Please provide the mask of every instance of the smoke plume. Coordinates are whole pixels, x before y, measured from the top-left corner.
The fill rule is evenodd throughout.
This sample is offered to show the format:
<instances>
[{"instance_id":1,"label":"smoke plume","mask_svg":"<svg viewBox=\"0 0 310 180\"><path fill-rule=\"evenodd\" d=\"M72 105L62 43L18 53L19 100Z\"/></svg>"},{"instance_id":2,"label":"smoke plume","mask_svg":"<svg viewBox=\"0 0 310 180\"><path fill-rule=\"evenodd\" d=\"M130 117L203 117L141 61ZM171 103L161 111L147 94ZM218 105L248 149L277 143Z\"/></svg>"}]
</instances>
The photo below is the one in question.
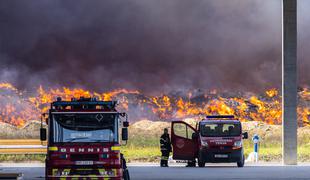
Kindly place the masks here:
<instances>
[{"instance_id":1,"label":"smoke plume","mask_svg":"<svg viewBox=\"0 0 310 180\"><path fill-rule=\"evenodd\" d=\"M169 92L173 90L194 89L221 89L237 91L260 91L272 87L281 88L281 0L266 1L258 0L168 0L133 0L129 1L117 0L94 0L90 1L80 0L54 1L47 0L33 1L1 0L0 5L0 80L11 82L20 89L31 89L42 84L53 87L58 86L81 87L97 91L105 91L118 88L136 89L149 94L161 92ZM309 45L310 36L308 32L310 21L308 10L310 2L305 0L300 0L298 5L299 35L299 76L301 85L310 81L310 74L305 72L310 68L309 53L306 49Z\"/></svg>"}]
</instances>

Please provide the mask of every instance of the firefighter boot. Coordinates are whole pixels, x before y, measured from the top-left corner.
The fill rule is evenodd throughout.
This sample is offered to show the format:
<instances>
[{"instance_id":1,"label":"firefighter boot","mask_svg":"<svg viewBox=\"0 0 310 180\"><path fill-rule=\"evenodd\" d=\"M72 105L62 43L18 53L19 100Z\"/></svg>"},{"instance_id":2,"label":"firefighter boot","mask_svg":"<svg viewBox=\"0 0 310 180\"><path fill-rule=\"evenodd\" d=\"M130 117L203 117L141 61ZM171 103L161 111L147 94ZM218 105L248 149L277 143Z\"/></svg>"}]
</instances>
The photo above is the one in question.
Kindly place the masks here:
<instances>
[{"instance_id":1,"label":"firefighter boot","mask_svg":"<svg viewBox=\"0 0 310 180\"><path fill-rule=\"evenodd\" d=\"M164 167L164 164L162 159L160 162L160 167Z\"/></svg>"}]
</instances>

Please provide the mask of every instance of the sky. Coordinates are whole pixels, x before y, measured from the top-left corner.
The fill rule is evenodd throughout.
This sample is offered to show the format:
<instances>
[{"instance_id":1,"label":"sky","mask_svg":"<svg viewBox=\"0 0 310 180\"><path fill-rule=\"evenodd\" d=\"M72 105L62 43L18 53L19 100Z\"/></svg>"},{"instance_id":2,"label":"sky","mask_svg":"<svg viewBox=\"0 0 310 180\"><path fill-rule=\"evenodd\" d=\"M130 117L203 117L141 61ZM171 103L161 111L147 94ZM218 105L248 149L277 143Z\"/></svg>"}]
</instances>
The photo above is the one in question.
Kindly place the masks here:
<instances>
[{"instance_id":1,"label":"sky","mask_svg":"<svg viewBox=\"0 0 310 180\"><path fill-rule=\"evenodd\" d=\"M69 0L65 1L57 0L19 0L1 0L0 8L0 81L10 82L21 89L31 90L40 85L47 87L80 87L96 91L107 91L120 88L134 89L149 94L166 93L172 91L195 89L260 92L269 88L281 88L281 0L179 0L132 0L128 1L120 0ZM309 85L310 75L307 71L310 67L309 50L310 35L309 31L310 17L307 11L310 6L310 1L304 0L298 0L298 48L299 86Z\"/></svg>"}]
</instances>

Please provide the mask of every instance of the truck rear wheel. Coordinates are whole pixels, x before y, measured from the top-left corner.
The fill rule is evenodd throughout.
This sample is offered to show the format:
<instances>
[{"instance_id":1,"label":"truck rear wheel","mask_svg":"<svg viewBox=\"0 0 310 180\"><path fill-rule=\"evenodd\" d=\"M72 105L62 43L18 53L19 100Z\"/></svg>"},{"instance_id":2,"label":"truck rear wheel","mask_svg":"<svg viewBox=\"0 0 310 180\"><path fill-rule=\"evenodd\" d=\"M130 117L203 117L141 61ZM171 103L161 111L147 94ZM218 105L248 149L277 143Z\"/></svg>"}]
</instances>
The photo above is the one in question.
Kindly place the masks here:
<instances>
[{"instance_id":1,"label":"truck rear wheel","mask_svg":"<svg viewBox=\"0 0 310 180\"><path fill-rule=\"evenodd\" d=\"M245 159L244 154L241 160L242 161L237 162L237 166L240 167L244 167Z\"/></svg>"}]
</instances>

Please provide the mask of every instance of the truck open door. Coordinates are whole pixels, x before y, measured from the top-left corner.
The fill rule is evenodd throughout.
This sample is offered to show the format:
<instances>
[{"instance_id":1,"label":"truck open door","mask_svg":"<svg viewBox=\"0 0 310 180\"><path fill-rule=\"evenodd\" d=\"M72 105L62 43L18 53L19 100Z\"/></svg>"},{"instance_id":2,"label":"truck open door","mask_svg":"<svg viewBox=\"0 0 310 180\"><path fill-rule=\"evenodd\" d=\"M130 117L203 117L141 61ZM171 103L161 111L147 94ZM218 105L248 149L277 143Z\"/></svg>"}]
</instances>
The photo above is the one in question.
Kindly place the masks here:
<instances>
[{"instance_id":1,"label":"truck open door","mask_svg":"<svg viewBox=\"0 0 310 180\"><path fill-rule=\"evenodd\" d=\"M178 160L194 160L196 156L197 158L198 148L198 136L197 138L198 133L193 127L186 123L182 121L173 121L171 125L171 141L173 148L173 159ZM195 134L194 136L192 135Z\"/></svg>"}]
</instances>

